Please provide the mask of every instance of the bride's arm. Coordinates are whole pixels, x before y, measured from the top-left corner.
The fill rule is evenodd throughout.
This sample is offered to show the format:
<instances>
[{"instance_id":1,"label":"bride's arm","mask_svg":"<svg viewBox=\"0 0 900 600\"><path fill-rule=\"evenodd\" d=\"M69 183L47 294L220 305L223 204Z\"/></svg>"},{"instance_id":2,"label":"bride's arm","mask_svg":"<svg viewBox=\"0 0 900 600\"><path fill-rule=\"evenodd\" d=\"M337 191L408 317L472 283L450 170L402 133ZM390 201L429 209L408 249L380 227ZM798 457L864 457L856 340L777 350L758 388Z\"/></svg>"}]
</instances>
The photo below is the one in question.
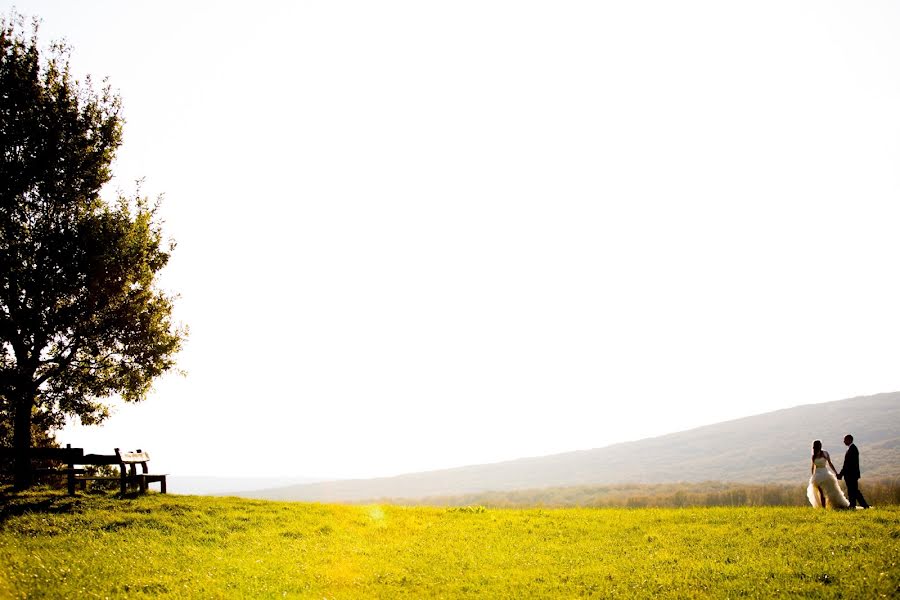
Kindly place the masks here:
<instances>
[{"instance_id":1,"label":"bride's arm","mask_svg":"<svg viewBox=\"0 0 900 600\"><path fill-rule=\"evenodd\" d=\"M828 464L831 468L834 473L837 473L837 470L830 459L830 454L824 451L824 455L826 459Z\"/></svg>"}]
</instances>

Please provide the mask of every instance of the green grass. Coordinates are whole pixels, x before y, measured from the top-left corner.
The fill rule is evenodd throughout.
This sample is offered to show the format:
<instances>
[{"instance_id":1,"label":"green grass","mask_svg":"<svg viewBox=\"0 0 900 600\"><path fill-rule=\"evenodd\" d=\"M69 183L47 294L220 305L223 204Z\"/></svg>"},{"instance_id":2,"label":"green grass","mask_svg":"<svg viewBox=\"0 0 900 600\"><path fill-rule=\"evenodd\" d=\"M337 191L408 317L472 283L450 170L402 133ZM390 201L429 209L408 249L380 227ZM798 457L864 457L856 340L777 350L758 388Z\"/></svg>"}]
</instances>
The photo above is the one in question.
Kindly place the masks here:
<instances>
[{"instance_id":1,"label":"green grass","mask_svg":"<svg viewBox=\"0 0 900 600\"><path fill-rule=\"evenodd\" d=\"M0 519L0 597L41 598L168 597L303 598L488 597L706 598L783 596L825 598L897 597L900 592L900 507L881 507L868 511L828 512L802 508L568 509L454 509L421 507L317 505L153 494L131 499L97 496L69 498L52 491L4 497Z\"/></svg>"}]
</instances>

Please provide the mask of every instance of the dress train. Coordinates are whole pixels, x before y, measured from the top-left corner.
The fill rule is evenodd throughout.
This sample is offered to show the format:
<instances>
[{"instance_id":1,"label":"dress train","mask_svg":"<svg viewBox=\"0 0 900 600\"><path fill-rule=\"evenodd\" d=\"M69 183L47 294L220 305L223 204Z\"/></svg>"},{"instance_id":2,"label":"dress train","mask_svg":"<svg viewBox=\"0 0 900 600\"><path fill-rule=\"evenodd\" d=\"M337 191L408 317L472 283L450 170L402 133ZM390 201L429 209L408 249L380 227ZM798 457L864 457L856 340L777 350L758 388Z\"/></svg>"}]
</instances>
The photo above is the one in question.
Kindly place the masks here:
<instances>
[{"instance_id":1,"label":"dress train","mask_svg":"<svg viewBox=\"0 0 900 600\"><path fill-rule=\"evenodd\" d=\"M824 493L826 501L826 506L835 509L840 509L849 508L849 502L840 487L837 479L834 474L827 468L827 464L825 458L819 458L814 461L816 467L814 472L810 478L807 490L807 495L811 505L817 508L822 508L818 487L822 489Z\"/></svg>"}]
</instances>

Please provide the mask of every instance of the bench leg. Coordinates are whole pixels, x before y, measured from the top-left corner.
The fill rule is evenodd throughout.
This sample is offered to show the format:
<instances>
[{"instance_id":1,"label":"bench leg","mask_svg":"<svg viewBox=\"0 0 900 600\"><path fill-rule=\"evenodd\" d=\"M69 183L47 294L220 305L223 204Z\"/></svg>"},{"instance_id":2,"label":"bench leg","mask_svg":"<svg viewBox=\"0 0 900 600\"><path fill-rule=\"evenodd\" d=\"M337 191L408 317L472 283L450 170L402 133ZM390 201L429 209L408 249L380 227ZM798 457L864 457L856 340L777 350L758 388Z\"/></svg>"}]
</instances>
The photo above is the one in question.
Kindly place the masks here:
<instances>
[{"instance_id":1,"label":"bench leg","mask_svg":"<svg viewBox=\"0 0 900 600\"><path fill-rule=\"evenodd\" d=\"M160 493L162 494L166 494L166 479L167 478L163 477L160 480Z\"/></svg>"}]
</instances>

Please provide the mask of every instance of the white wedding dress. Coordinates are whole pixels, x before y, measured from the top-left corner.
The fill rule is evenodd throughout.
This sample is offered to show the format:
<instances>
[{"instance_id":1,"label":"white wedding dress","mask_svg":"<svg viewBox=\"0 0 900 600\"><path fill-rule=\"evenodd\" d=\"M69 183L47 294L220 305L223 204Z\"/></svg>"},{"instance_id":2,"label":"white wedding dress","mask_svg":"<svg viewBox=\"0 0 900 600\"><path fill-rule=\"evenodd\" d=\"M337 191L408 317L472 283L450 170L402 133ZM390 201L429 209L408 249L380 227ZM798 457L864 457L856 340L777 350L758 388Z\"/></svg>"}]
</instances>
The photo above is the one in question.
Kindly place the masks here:
<instances>
[{"instance_id":1,"label":"white wedding dress","mask_svg":"<svg viewBox=\"0 0 900 600\"><path fill-rule=\"evenodd\" d=\"M826 452L825 456L814 459L815 470L810 478L807 493L810 503L815 507L819 508L822 506L818 487L823 490L826 500L826 505L831 508L848 508L849 504L840 487L837 479L834 473L827 468L828 456Z\"/></svg>"}]
</instances>

